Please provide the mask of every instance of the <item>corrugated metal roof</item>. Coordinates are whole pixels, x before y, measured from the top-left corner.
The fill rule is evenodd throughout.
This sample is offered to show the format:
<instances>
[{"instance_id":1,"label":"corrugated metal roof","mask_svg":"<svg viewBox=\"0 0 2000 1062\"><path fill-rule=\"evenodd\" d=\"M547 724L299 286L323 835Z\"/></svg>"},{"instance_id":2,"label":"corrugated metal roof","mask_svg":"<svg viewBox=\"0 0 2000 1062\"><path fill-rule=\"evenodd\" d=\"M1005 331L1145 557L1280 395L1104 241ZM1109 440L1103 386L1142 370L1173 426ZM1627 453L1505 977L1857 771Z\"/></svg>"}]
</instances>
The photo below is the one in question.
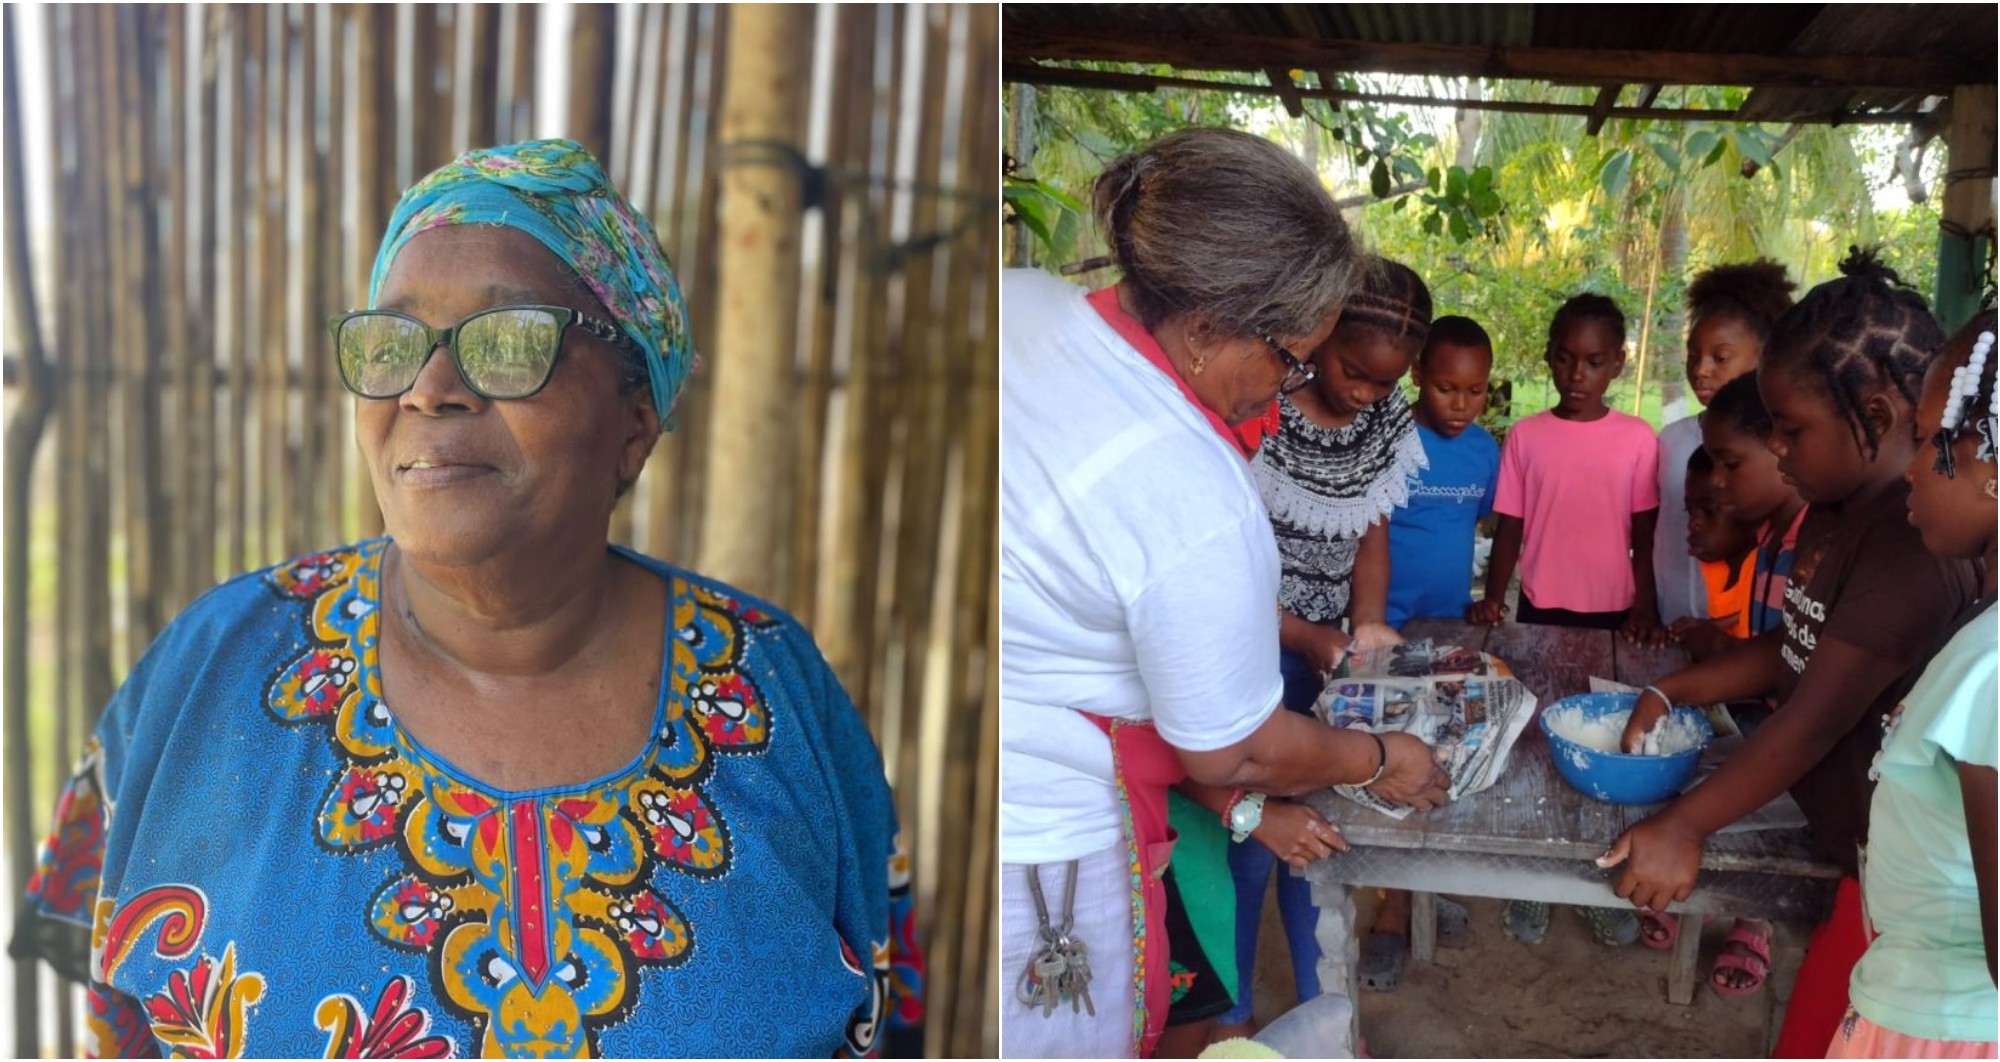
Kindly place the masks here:
<instances>
[{"instance_id":1,"label":"corrugated metal roof","mask_svg":"<svg viewBox=\"0 0 2000 1062\"><path fill-rule=\"evenodd\" d=\"M1296 41L1471 46L1524 54L1543 49L1760 57L1839 56L1937 60L1958 77L1994 82L2000 7L1993 4L1234 4L1008 4L1003 5L1003 50L1009 38L1063 42L1072 58L1090 53L1092 40L1120 42L1110 57L1142 61L1151 46L1132 37L1149 33L1197 43L1206 38L1283 38ZM1909 111L1935 84L1858 87L1850 80L1842 85L1767 87L1754 91L1742 117L1770 121L1881 110ZM1463 75L1482 74L1476 54L1462 58ZM1009 49L1009 60L1037 58Z\"/></svg>"}]
</instances>

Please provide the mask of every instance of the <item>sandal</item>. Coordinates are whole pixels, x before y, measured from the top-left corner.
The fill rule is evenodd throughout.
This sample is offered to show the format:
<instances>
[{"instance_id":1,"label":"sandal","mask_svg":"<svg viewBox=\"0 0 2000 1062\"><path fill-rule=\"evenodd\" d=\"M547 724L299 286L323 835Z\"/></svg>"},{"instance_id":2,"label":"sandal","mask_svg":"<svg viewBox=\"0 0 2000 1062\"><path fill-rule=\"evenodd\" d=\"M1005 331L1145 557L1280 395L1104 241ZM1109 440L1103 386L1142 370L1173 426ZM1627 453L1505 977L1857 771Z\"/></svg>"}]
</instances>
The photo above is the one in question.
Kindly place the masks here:
<instances>
[{"instance_id":1,"label":"sandal","mask_svg":"<svg viewBox=\"0 0 2000 1062\"><path fill-rule=\"evenodd\" d=\"M1363 940L1356 970L1358 982L1364 990L1376 992L1392 992L1397 989L1409 955L1409 943L1405 935L1371 931Z\"/></svg>"},{"instance_id":2,"label":"sandal","mask_svg":"<svg viewBox=\"0 0 2000 1062\"><path fill-rule=\"evenodd\" d=\"M1440 896L1436 900L1436 943L1440 947L1462 950L1471 944L1471 927L1469 913L1461 904Z\"/></svg>"},{"instance_id":3,"label":"sandal","mask_svg":"<svg viewBox=\"0 0 2000 1062\"><path fill-rule=\"evenodd\" d=\"M1516 900L1508 902L1503 910L1503 925L1511 937L1524 944L1537 944L1543 939L1549 926L1550 908L1547 903Z\"/></svg>"},{"instance_id":4,"label":"sandal","mask_svg":"<svg viewBox=\"0 0 2000 1062\"><path fill-rule=\"evenodd\" d=\"M1591 926L1595 938L1607 947L1618 947L1628 945L1640 937L1640 923L1630 908L1606 908L1585 906L1576 908Z\"/></svg>"},{"instance_id":5,"label":"sandal","mask_svg":"<svg viewBox=\"0 0 2000 1062\"><path fill-rule=\"evenodd\" d=\"M1648 911L1639 914L1640 941L1650 948L1657 950L1669 950L1677 940L1680 927L1678 916L1671 913L1656 913Z\"/></svg>"},{"instance_id":6,"label":"sandal","mask_svg":"<svg viewBox=\"0 0 2000 1062\"><path fill-rule=\"evenodd\" d=\"M1722 998L1739 999L1753 995L1760 991L1770 972L1771 926L1764 922L1739 921L1725 939L1722 952L1716 956L1708 981L1711 988ZM1730 984L1722 975L1731 971L1737 971L1749 976L1748 984ZM1741 951L1730 951L1732 945Z\"/></svg>"}]
</instances>

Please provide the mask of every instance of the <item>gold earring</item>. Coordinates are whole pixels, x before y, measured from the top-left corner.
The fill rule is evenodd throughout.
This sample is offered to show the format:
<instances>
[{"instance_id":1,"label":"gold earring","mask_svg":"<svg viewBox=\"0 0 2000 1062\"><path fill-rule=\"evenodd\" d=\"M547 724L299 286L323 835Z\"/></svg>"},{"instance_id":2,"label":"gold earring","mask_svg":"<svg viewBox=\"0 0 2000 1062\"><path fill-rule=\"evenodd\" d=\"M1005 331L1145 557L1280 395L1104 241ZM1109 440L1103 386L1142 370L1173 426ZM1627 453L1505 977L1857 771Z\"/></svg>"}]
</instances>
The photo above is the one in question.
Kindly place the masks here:
<instances>
[{"instance_id":1,"label":"gold earring","mask_svg":"<svg viewBox=\"0 0 2000 1062\"><path fill-rule=\"evenodd\" d=\"M1989 479L1985 484L1984 491L1989 498L2000 499L2000 481Z\"/></svg>"},{"instance_id":2,"label":"gold earring","mask_svg":"<svg viewBox=\"0 0 2000 1062\"><path fill-rule=\"evenodd\" d=\"M1204 372L1207 360L1205 356L1198 355L1193 358L1191 367L1193 375L1198 376Z\"/></svg>"}]
</instances>

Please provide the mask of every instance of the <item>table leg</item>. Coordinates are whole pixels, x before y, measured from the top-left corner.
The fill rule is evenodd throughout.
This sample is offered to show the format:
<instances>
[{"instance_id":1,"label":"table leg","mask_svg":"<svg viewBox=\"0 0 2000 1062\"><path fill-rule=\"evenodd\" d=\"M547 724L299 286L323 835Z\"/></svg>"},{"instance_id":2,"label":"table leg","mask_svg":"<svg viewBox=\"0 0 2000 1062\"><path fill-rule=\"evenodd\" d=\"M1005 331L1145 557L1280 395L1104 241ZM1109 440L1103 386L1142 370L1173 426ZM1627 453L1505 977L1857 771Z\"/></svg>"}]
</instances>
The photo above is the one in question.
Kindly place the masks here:
<instances>
[{"instance_id":1,"label":"table leg","mask_svg":"<svg viewBox=\"0 0 2000 1062\"><path fill-rule=\"evenodd\" d=\"M1314 933L1321 952L1317 970L1322 993L1337 993L1354 1002L1359 998L1358 970L1359 948L1355 911L1350 886L1315 880L1312 884L1312 899L1319 912ZM1332 1057L1354 1057L1352 1048L1360 1042L1358 1006L1352 1006L1348 1042L1343 1045L1328 1045L1329 1053L1337 1046L1341 1052Z\"/></svg>"},{"instance_id":2,"label":"table leg","mask_svg":"<svg viewBox=\"0 0 2000 1062\"><path fill-rule=\"evenodd\" d=\"M1683 913L1679 917L1679 934L1671 950L1668 984L1668 1002L1684 1006L1692 1004L1696 985L1696 971L1701 945L1704 915Z\"/></svg>"},{"instance_id":3,"label":"table leg","mask_svg":"<svg viewBox=\"0 0 2000 1062\"><path fill-rule=\"evenodd\" d=\"M1436 942L1437 894L1414 890L1411 898L1409 936L1412 958L1418 962L1429 963L1435 960Z\"/></svg>"}]
</instances>

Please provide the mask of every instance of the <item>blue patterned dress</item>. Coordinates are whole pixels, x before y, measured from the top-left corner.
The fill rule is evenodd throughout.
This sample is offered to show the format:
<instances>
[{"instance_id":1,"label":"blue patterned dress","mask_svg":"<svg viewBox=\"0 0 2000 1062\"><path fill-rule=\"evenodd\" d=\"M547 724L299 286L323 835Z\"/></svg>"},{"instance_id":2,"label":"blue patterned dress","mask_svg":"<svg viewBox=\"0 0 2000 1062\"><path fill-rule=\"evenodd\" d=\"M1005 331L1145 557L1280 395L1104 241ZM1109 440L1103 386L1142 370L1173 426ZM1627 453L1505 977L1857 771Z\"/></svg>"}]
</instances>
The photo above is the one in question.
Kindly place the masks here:
<instances>
[{"instance_id":1,"label":"blue patterned dress","mask_svg":"<svg viewBox=\"0 0 2000 1062\"><path fill-rule=\"evenodd\" d=\"M61 800L15 947L88 982L94 1054L210 1057L739 1056L871 1054L885 1025L918 1014L906 871L895 852L892 804L875 744L805 630L786 616L729 588L626 553L669 584L669 642L653 740L628 766L585 784L511 793L480 784L413 740L388 712L377 667L380 564L389 540L377 539L232 580L199 599L158 638L112 701Z\"/></svg>"}]
</instances>

